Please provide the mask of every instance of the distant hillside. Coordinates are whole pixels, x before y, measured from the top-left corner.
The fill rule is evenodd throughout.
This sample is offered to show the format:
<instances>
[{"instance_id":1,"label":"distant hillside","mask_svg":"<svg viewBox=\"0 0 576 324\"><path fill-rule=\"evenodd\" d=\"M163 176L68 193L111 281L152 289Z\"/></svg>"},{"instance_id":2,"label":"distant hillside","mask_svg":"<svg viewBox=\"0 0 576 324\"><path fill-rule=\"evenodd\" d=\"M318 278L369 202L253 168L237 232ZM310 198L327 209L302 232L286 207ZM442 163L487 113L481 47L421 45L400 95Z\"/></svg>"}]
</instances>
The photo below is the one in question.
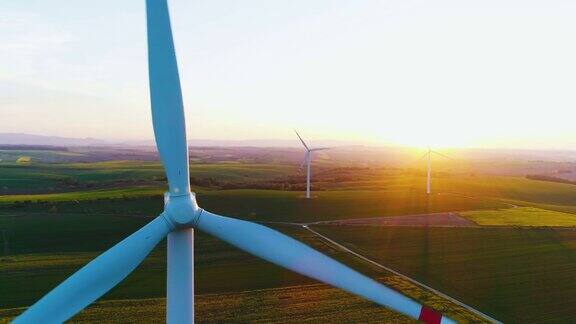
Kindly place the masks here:
<instances>
[{"instance_id":1,"label":"distant hillside","mask_svg":"<svg viewBox=\"0 0 576 324\"><path fill-rule=\"evenodd\" d=\"M123 146L155 146L154 140L138 140L116 141L109 141L91 138L75 138L17 133L0 133L0 145L24 145L47 146L59 146L63 147L76 146L106 146L110 145ZM269 139L235 140L189 139L190 145L194 146L211 147L301 147L301 144L295 136L293 140ZM322 140L309 140L309 144L315 147L328 147L353 146L355 142L344 141Z\"/></svg>"},{"instance_id":2,"label":"distant hillside","mask_svg":"<svg viewBox=\"0 0 576 324\"><path fill-rule=\"evenodd\" d=\"M53 136L36 135L19 133L0 133L0 145L32 145L36 146L40 145L49 146L99 146L112 144L109 142L91 138L72 138Z\"/></svg>"}]
</instances>

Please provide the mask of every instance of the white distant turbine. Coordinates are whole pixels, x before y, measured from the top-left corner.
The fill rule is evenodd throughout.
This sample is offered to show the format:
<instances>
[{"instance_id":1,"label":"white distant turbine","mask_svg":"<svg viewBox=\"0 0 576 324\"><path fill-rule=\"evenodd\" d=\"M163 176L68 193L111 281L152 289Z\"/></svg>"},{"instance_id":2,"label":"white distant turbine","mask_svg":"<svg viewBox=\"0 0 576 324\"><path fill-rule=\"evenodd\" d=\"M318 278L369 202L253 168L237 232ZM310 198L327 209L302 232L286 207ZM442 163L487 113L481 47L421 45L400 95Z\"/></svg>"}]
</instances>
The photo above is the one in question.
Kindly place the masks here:
<instances>
[{"instance_id":1,"label":"white distant turbine","mask_svg":"<svg viewBox=\"0 0 576 324\"><path fill-rule=\"evenodd\" d=\"M304 147L306 151L304 159L301 165L300 164L300 169L302 169L304 165L305 164L306 164L307 172L306 179L307 177L306 194L306 198L310 199L311 182L310 184L311 178L311 156L314 151L328 150L330 148L309 148L308 146L296 130L295 131L296 135L297 135Z\"/></svg>"},{"instance_id":2,"label":"white distant turbine","mask_svg":"<svg viewBox=\"0 0 576 324\"><path fill-rule=\"evenodd\" d=\"M84 266L16 318L13 323L61 323L66 321L110 290L132 272L146 257L160 241L167 237L167 322L177 324L194 323L194 285L193 230L197 229L222 240L233 246L277 265L360 296L373 302L427 323L456 323L450 319L432 310L294 239L270 228L251 222L213 214L199 207L194 194L190 189L188 145L186 139L184 112L178 71L167 4L166 0L146 0L149 77L153 126L158 151L167 176L169 190L166 194L164 211L149 223Z\"/></svg>"},{"instance_id":3,"label":"white distant turbine","mask_svg":"<svg viewBox=\"0 0 576 324\"><path fill-rule=\"evenodd\" d=\"M450 159L452 159L451 158L445 155L435 151L431 149L430 145L428 148L428 152L423 155L422 158L427 156L427 186L426 193L429 195L431 192L431 177L432 167L431 158L432 154L436 154L445 158Z\"/></svg>"}]
</instances>

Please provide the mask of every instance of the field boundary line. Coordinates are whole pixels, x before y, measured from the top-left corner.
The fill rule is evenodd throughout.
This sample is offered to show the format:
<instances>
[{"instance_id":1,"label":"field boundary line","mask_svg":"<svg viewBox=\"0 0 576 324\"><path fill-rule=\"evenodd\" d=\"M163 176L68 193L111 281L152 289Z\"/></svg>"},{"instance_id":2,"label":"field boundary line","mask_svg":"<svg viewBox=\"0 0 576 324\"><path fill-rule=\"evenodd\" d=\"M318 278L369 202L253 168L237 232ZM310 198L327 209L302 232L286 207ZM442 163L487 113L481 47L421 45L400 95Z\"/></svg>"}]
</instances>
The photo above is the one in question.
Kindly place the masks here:
<instances>
[{"instance_id":1,"label":"field boundary line","mask_svg":"<svg viewBox=\"0 0 576 324\"><path fill-rule=\"evenodd\" d=\"M431 292L456 304L475 314L476 315L486 319L494 323L502 324L503 323L484 313L453 298L429 286L403 274L397 271L372 260L356 252L316 231L312 229L307 225L300 225L305 229L310 232L324 240L334 245L345 252L349 253L366 262L379 268L392 273L407 280L412 283Z\"/></svg>"},{"instance_id":2,"label":"field boundary line","mask_svg":"<svg viewBox=\"0 0 576 324\"><path fill-rule=\"evenodd\" d=\"M439 195L448 195L459 196L470 199L475 200L485 199L488 200L492 200L496 202L507 206L512 209L518 208L519 206L515 204L505 201L499 198L494 197L474 196L471 195L454 192L440 192L436 194Z\"/></svg>"}]
</instances>

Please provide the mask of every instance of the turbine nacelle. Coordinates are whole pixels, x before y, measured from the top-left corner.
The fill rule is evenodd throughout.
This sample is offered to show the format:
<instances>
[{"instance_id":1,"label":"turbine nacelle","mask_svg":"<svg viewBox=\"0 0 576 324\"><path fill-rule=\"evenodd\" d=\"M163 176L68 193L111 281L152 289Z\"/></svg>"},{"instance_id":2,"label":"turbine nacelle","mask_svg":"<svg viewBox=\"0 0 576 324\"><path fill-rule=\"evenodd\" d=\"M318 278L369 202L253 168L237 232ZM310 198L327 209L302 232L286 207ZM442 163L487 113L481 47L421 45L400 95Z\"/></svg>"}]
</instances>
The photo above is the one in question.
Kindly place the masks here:
<instances>
[{"instance_id":1,"label":"turbine nacelle","mask_svg":"<svg viewBox=\"0 0 576 324\"><path fill-rule=\"evenodd\" d=\"M163 216L174 229L179 228L186 228L195 227L202 211L199 207L194 193L191 192L184 195L175 195L168 193L165 194L165 206Z\"/></svg>"}]
</instances>

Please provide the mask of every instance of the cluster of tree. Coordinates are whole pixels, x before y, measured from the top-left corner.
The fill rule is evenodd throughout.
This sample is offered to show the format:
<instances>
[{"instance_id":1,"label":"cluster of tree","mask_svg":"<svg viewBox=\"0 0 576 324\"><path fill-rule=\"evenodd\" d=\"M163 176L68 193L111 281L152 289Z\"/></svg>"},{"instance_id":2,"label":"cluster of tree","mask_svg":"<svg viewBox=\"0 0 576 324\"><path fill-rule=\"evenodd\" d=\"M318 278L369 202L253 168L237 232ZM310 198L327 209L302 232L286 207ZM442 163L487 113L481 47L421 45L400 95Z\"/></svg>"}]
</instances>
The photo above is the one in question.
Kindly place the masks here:
<instances>
[{"instance_id":1,"label":"cluster of tree","mask_svg":"<svg viewBox=\"0 0 576 324\"><path fill-rule=\"evenodd\" d=\"M28 200L24 200L22 201L16 201L10 204L12 208L13 207L20 208L25 207L31 205L37 201Z\"/></svg>"},{"instance_id":2,"label":"cluster of tree","mask_svg":"<svg viewBox=\"0 0 576 324\"><path fill-rule=\"evenodd\" d=\"M300 179L296 180L291 177L285 177L259 181L237 181L221 180L213 177L199 178L191 177L190 180L191 184L202 187L217 189L258 189L275 190L298 191L305 190L305 183Z\"/></svg>"},{"instance_id":3,"label":"cluster of tree","mask_svg":"<svg viewBox=\"0 0 576 324\"><path fill-rule=\"evenodd\" d=\"M28 145L8 144L1 144L0 146L0 150L4 150L25 151L39 150L44 151L68 151L70 150L66 147L61 146L41 145Z\"/></svg>"},{"instance_id":4,"label":"cluster of tree","mask_svg":"<svg viewBox=\"0 0 576 324\"><path fill-rule=\"evenodd\" d=\"M408 168L403 170L402 169L402 173L406 175L417 176L425 177L427 174L427 170L422 169ZM433 177L450 177L451 175L449 172L441 171L434 170L432 174Z\"/></svg>"},{"instance_id":5,"label":"cluster of tree","mask_svg":"<svg viewBox=\"0 0 576 324\"><path fill-rule=\"evenodd\" d=\"M191 177L190 180L192 185L209 188L220 189L261 189L276 190L299 191L305 190L306 186L306 178L304 173L289 175L261 180L224 180L213 177ZM350 167L338 167L336 168L327 168L321 169L314 173L311 181L315 184L315 190L323 190L322 184L338 183L359 181L375 179L382 177L384 171L390 170L390 168ZM426 175L418 170L412 170L400 170L405 174L413 174ZM449 173L441 172L437 172L434 176L449 176Z\"/></svg>"},{"instance_id":6,"label":"cluster of tree","mask_svg":"<svg viewBox=\"0 0 576 324\"><path fill-rule=\"evenodd\" d=\"M543 181L553 182L571 184L576 184L576 181L560 178L548 175L542 175L534 174L532 175L526 175L527 179Z\"/></svg>"},{"instance_id":7,"label":"cluster of tree","mask_svg":"<svg viewBox=\"0 0 576 324\"><path fill-rule=\"evenodd\" d=\"M57 211L57 205L62 202L58 202L44 201L38 200L24 200L20 201L16 201L11 203L11 207L26 207L32 205L41 209L51 211L49 212Z\"/></svg>"},{"instance_id":8,"label":"cluster of tree","mask_svg":"<svg viewBox=\"0 0 576 324\"><path fill-rule=\"evenodd\" d=\"M134 185L145 184L149 184L150 181L155 182L165 182L167 177L163 176L153 176L148 179L120 179L112 181L108 181L104 182L95 180L84 181L80 181L76 178L71 176L62 180L62 184L67 187L75 189L88 188L98 188L113 187Z\"/></svg>"},{"instance_id":9,"label":"cluster of tree","mask_svg":"<svg viewBox=\"0 0 576 324\"><path fill-rule=\"evenodd\" d=\"M344 182L359 181L365 179L371 175L367 173L368 169L360 168L336 168L334 169L329 169L318 172L314 175L313 180L318 181L324 182L339 183Z\"/></svg>"}]
</instances>

